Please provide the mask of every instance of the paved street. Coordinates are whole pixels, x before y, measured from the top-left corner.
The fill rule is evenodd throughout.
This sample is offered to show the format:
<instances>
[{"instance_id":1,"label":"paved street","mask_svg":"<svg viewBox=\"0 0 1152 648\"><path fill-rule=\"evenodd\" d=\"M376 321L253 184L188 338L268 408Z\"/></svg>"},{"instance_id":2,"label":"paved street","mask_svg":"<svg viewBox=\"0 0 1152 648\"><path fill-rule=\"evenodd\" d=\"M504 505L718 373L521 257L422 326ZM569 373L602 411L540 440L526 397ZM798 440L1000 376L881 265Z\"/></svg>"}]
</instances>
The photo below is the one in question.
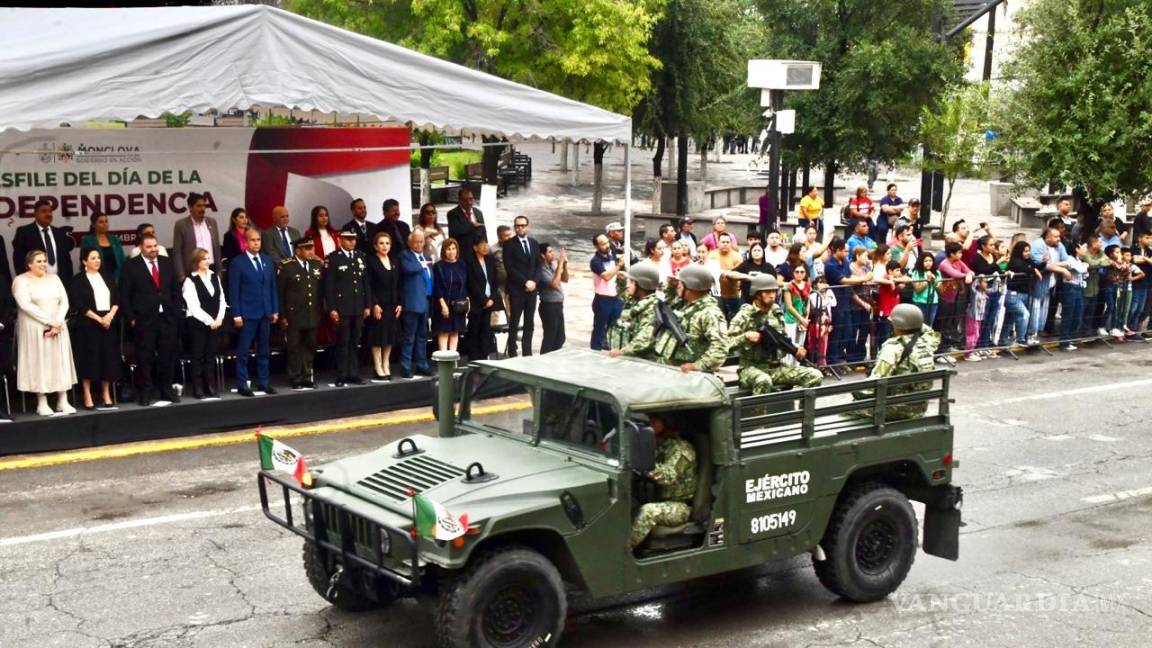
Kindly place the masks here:
<instances>
[{"instance_id":1,"label":"paved street","mask_svg":"<svg viewBox=\"0 0 1152 648\"><path fill-rule=\"evenodd\" d=\"M805 557L766 566L757 572L718 577L577 613L569 619L565 646L704 646L897 645L1144 646L1152 624L1152 440L1149 436L1152 348L1130 344L1114 350L1095 349L1049 358L1038 356L963 366L956 384L957 480L967 490L960 562L952 563L920 553L904 587L888 600L864 606L841 603L820 587ZM300 540L262 519L253 477L258 462L254 443L32 469L0 471L0 646L408 646L430 646L431 609L407 600L384 612L353 615L329 608L308 586L300 563ZM396 425L291 440L314 464L373 447L425 427Z\"/></svg>"}]
</instances>

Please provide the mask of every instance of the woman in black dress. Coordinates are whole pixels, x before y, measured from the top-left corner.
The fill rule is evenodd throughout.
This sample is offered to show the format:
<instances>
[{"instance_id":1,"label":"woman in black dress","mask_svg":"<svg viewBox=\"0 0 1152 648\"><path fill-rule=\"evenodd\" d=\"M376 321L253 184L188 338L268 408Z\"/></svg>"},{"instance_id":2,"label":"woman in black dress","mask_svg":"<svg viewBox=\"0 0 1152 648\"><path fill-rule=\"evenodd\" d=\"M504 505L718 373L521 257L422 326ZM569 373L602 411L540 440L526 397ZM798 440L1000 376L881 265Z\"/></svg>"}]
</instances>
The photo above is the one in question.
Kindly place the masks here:
<instances>
[{"instance_id":1,"label":"woman in black dress","mask_svg":"<svg viewBox=\"0 0 1152 648\"><path fill-rule=\"evenodd\" d=\"M367 259L367 266L371 312L368 322L368 336L375 372L372 382L390 381L390 356L392 347L399 336L399 319L402 309L399 293L399 269L395 267L389 257L392 242L388 232L378 232L374 238L374 254Z\"/></svg>"},{"instance_id":2,"label":"woman in black dress","mask_svg":"<svg viewBox=\"0 0 1152 648\"><path fill-rule=\"evenodd\" d=\"M457 351L459 335L467 330L466 317L469 309L468 290L468 277L463 263L459 260L460 252L459 244L454 238L447 238L441 248L441 260L433 266L433 276L432 331L437 335L437 349Z\"/></svg>"},{"instance_id":3,"label":"woman in black dress","mask_svg":"<svg viewBox=\"0 0 1152 648\"><path fill-rule=\"evenodd\" d=\"M91 392L92 382L99 381L101 388L101 409L114 407L110 391L111 383L119 379L121 360L119 348L117 313L119 309L118 289L116 283L108 280L101 272L102 258L100 248L86 247L81 250L80 257L84 269L72 279L69 292L69 300L76 315L73 320L71 337L77 376L81 380L83 395L83 405L86 410L96 409Z\"/></svg>"}]
</instances>

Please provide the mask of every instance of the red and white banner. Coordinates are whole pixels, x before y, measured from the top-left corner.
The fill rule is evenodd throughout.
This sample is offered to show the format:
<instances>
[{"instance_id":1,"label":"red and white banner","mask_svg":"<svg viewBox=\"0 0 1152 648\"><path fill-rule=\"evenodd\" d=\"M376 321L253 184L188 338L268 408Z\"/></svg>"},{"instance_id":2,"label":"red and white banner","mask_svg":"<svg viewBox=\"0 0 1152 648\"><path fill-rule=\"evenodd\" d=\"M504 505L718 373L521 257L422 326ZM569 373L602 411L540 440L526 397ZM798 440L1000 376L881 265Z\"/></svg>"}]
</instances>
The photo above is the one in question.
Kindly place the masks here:
<instances>
[{"instance_id":1,"label":"red and white banner","mask_svg":"<svg viewBox=\"0 0 1152 648\"><path fill-rule=\"evenodd\" d=\"M243 206L258 227L268 227L272 208L283 203L290 211L292 225L304 232L314 205L327 206L332 226L337 229L351 218L350 202L357 197L366 200L370 220L381 220L383 200L398 199L403 219L411 213L409 131L405 128L265 128L93 129L63 128L0 133L0 222L7 223L1 234L30 221L35 201L45 198L55 204L55 226L72 225L77 235L89 231L89 217L97 212L109 215L110 227L128 245L139 222L153 223L162 244L171 244L174 221L187 215L187 194L193 191L207 196L208 214L216 217L223 233L234 208Z\"/></svg>"}]
</instances>

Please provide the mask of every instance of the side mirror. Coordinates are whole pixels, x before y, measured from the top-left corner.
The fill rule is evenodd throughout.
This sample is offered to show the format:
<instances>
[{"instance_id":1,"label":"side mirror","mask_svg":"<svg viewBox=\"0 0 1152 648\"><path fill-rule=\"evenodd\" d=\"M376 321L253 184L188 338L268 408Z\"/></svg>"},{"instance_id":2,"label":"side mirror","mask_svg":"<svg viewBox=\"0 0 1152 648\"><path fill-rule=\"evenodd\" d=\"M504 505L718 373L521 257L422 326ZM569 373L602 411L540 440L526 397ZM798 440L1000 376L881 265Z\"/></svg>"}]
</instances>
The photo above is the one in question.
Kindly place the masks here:
<instances>
[{"instance_id":1,"label":"side mirror","mask_svg":"<svg viewBox=\"0 0 1152 648\"><path fill-rule=\"evenodd\" d=\"M647 473L654 469L656 461L656 445L655 432L651 426L639 426L629 421L628 426L630 434L629 445L629 461L631 469L638 473Z\"/></svg>"}]
</instances>

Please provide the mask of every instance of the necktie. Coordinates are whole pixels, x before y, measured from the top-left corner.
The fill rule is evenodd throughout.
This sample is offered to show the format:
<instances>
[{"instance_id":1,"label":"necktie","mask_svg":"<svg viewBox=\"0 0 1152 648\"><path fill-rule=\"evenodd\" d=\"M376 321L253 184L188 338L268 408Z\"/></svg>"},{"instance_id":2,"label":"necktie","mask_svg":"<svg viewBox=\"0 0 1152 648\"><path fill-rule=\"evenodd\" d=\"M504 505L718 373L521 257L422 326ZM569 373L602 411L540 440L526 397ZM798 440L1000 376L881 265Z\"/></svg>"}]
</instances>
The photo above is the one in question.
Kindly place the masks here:
<instances>
[{"instance_id":1,"label":"necktie","mask_svg":"<svg viewBox=\"0 0 1152 648\"><path fill-rule=\"evenodd\" d=\"M44 227L42 231L43 238L48 264L53 266L56 265L56 257L50 229L49 227Z\"/></svg>"},{"instance_id":2,"label":"necktie","mask_svg":"<svg viewBox=\"0 0 1152 648\"><path fill-rule=\"evenodd\" d=\"M530 255L528 243L526 239L525 238L521 238L522 246L526 257Z\"/></svg>"},{"instance_id":3,"label":"necktie","mask_svg":"<svg viewBox=\"0 0 1152 648\"><path fill-rule=\"evenodd\" d=\"M286 230L284 228L280 228L281 233L284 246L284 251L286 255L291 255L291 244L288 237Z\"/></svg>"},{"instance_id":4,"label":"necktie","mask_svg":"<svg viewBox=\"0 0 1152 648\"><path fill-rule=\"evenodd\" d=\"M152 281L157 289L161 288L160 287L160 278L157 261L150 261L151 271L151 275Z\"/></svg>"},{"instance_id":5,"label":"necktie","mask_svg":"<svg viewBox=\"0 0 1152 648\"><path fill-rule=\"evenodd\" d=\"M262 272L262 265L258 256L253 255L252 258L254 266L258 272Z\"/></svg>"},{"instance_id":6,"label":"necktie","mask_svg":"<svg viewBox=\"0 0 1152 648\"><path fill-rule=\"evenodd\" d=\"M470 223L475 223L472 212L470 209L466 214L467 218Z\"/></svg>"}]
</instances>

